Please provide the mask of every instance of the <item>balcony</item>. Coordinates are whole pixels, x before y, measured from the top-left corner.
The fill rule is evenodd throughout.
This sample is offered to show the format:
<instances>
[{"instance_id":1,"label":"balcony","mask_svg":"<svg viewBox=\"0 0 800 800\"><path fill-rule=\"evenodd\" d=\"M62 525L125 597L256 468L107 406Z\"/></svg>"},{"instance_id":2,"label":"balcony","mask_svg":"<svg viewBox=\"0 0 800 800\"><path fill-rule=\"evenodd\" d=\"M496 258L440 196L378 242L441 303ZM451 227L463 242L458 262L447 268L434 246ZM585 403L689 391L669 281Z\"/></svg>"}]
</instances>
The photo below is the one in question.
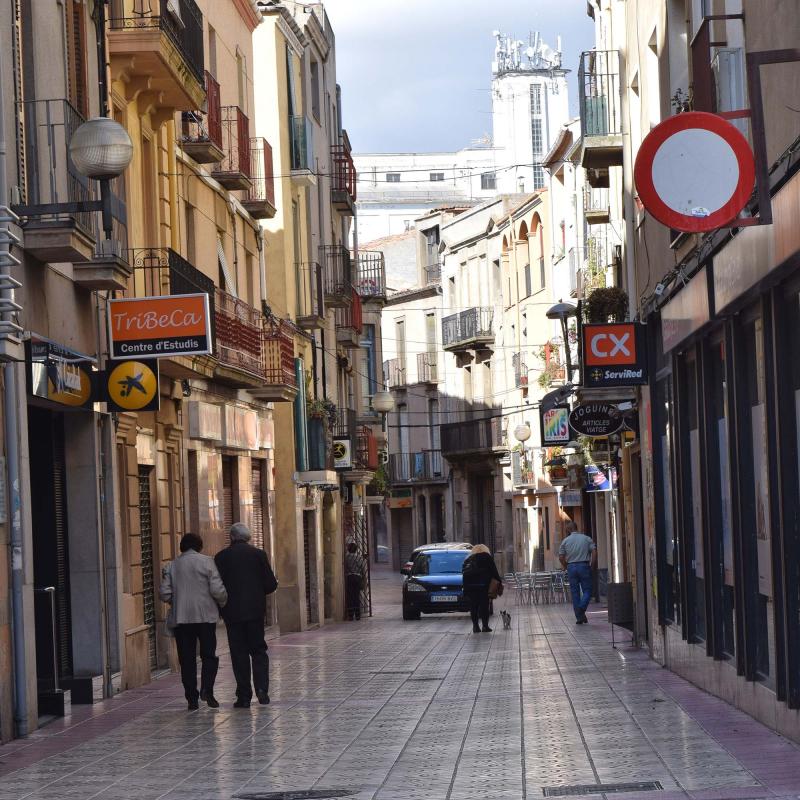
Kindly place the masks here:
<instances>
[{"instance_id":1,"label":"balcony","mask_svg":"<svg viewBox=\"0 0 800 800\"><path fill-rule=\"evenodd\" d=\"M508 448L503 443L501 418L492 418L474 419L463 422L445 424L441 426L441 448L444 457L452 461L462 458L478 455L496 456L507 452Z\"/></svg>"},{"instance_id":2,"label":"balcony","mask_svg":"<svg viewBox=\"0 0 800 800\"><path fill-rule=\"evenodd\" d=\"M355 290L351 288L351 304L335 309L336 331L337 344L350 349L359 348L363 327L363 313L361 299L359 295Z\"/></svg>"},{"instance_id":3,"label":"balcony","mask_svg":"<svg viewBox=\"0 0 800 800\"><path fill-rule=\"evenodd\" d=\"M247 117L238 106L222 106L221 111L222 145L223 156L211 172L213 178L217 180L224 188L231 190L249 190L252 185L251 159L249 125L249 121Z\"/></svg>"},{"instance_id":4,"label":"balcony","mask_svg":"<svg viewBox=\"0 0 800 800\"><path fill-rule=\"evenodd\" d=\"M205 76L206 98L206 111L197 110L183 113L180 143L183 151L198 163L218 163L224 158L221 114L220 85L207 70Z\"/></svg>"},{"instance_id":5,"label":"balcony","mask_svg":"<svg viewBox=\"0 0 800 800\"><path fill-rule=\"evenodd\" d=\"M333 145L331 149L332 171L332 203L334 207L345 215L355 216L355 205L357 194L357 175L350 149L349 142L343 144Z\"/></svg>"},{"instance_id":6,"label":"balcony","mask_svg":"<svg viewBox=\"0 0 800 800\"><path fill-rule=\"evenodd\" d=\"M316 177L314 171L313 129L310 121L306 116L296 115L289 118L290 128L291 161L290 166L292 179L300 186L311 186L316 185Z\"/></svg>"},{"instance_id":7,"label":"balcony","mask_svg":"<svg viewBox=\"0 0 800 800\"><path fill-rule=\"evenodd\" d=\"M272 146L262 137L251 138L250 162L251 166L251 188L247 190L242 201L243 205L253 218L258 219L273 218L276 212Z\"/></svg>"},{"instance_id":8,"label":"balcony","mask_svg":"<svg viewBox=\"0 0 800 800\"><path fill-rule=\"evenodd\" d=\"M357 429L354 456L354 470L360 471L375 472L378 468L378 450L377 441L371 427L367 426L363 426Z\"/></svg>"},{"instance_id":9,"label":"balcony","mask_svg":"<svg viewBox=\"0 0 800 800\"><path fill-rule=\"evenodd\" d=\"M523 359L523 354L519 352L512 354L512 367L514 374L516 388L526 388L528 385L528 368Z\"/></svg>"},{"instance_id":10,"label":"balcony","mask_svg":"<svg viewBox=\"0 0 800 800\"><path fill-rule=\"evenodd\" d=\"M581 165L586 169L590 185L598 188L609 187L608 167L622 166L622 119L619 51L588 51L582 53L579 68L579 97L582 137Z\"/></svg>"},{"instance_id":11,"label":"balcony","mask_svg":"<svg viewBox=\"0 0 800 800\"><path fill-rule=\"evenodd\" d=\"M69 156L68 147L73 133L85 120L66 99L22 102L21 107L24 129L24 157L25 171L20 188L21 203L12 208L20 216L25 232L25 249L30 254L45 263L74 262L86 262L93 257L96 242L91 213L78 211L43 214L45 207L63 203L79 203L93 200L94 196L88 180L76 170Z\"/></svg>"},{"instance_id":12,"label":"balcony","mask_svg":"<svg viewBox=\"0 0 800 800\"><path fill-rule=\"evenodd\" d=\"M441 263L438 262L428 265L424 268L425 274L425 285L437 285L441 283Z\"/></svg>"},{"instance_id":13,"label":"balcony","mask_svg":"<svg viewBox=\"0 0 800 800\"><path fill-rule=\"evenodd\" d=\"M320 256L323 267L324 296L326 307L340 307L348 305L352 300L352 262L348 249L340 245L327 245L320 247Z\"/></svg>"},{"instance_id":14,"label":"balcony","mask_svg":"<svg viewBox=\"0 0 800 800\"><path fill-rule=\"evenodd\" d=\"M446 482L447 478L446 466L440 450L424 450L419 452L409 453L393 453L389 455L389 474L393 485L413 483Z\"/></svg>"},{"instance_id":15,"label":"balcony","mask_svg":"<svg viewBox=\"0 0 800 800\"><path fill-rule=\"evenodd\" d=\"M450 351L462 351L472 349L483 349L494 341L494 334L492 329L493 315L493 308L475 307L446 317L442 321L442 331L443 349Z\"/></svg>"},{"instance_id":16,"label":"balcony","mask_svg":"<svg viewBox=\"0 0 800 800\"><path fill-rule=\"evenodd\" d=\"M358 251L355 263L355 288L365 302L376 301L381 302L386 300L385 262L383 253L379 251Z\"/></svg>"},{"instance_id":17,"label":"balcony","mask_svg":"<svg viewBox=\"0 0 800 800\"><path fill-rule=\"evenodd\" d=\"M439 375L438 354L434 352L417 353L417 373L419 382L435 385L439 383Z\"/></svg>"},{"instance_id":18,"label":"balcony","mask_svg":"<svg viewBox=\"0 0 800 800\"><path fill-rule=\"evenodd\" d=\"M159 97L158 105L171 109L191 111L202 107L205 94L203 27L203 15L193 0L112 0L107 41L112 77L140 91L144 89Z\"/></svg>"},{"instance_id":19,"label":"balcony","mask_svg":"<svg viewBox=\"0 0 800 800\"><path fill-rule=\"evenodd\" d=\"M404 360L399 358L395 358L384 361L383 366L384 380L387 388L403 388L407 386L406 369Z\"/></svg>"},{"instance_id":20,"label":"balcony","mask_svg":"<svg viewBox=\"0 0 800 800\"><path fill-rule=\"evenodd\" d=\"M326 420L319 417L310 417L307 422L308 467L310 471L333 471L333 457L331 447L331 435ZM337 483L338 479L334 472L332 483Z\"/></svg>"},{"instance_id":21,"label":"balcony","mask_svg":"<svg viewBox=\"0 0 800 800\"><path fill-rule=\"evenodd\" d=\"M597 225L610 223L610 209L609 190L604 188L598 188L594 189L589 186L584 186L584 215L588 225Z\"/></svg>"},{"instance_id":22,"label":"balcony","mask_svg":"<svg viewBox=\"0 0 800 800\"><path fill-rule=\"evenodd\" d=\"M299 281L298 300L298 309L297 320L300 327L306 330L312 330L322 328L325 322L325 312L323 278L323 270L322 265L316 262L296 264L296 273Z\"/></svg>"},{"instance_id":23,"label":"balcony","mask_svg":"<svg viewBox=\"0 0 800 800\"><path fill-rule=\"evenodd\" d=\"M294 328L289 321L271 319L265 323L262 338L264 358L265 383L256 390L250 390L251 394L260 399L275 402L288 402L294 400L298 391L295 368L294 337Z\"/></svg>"},{"instance_id":24,"label":"balcony","mask_svg":"<svg viewBox=\"0 0 800 800\"><path fill-rule=\"evenodd\" d=\"M214 289L215 355L219 361L214 375L218 381L236 388L256 388L261 386L266 378L263 341L264 333L262 313L245 302L218 288Z\"/></svg>"}]
</instances>

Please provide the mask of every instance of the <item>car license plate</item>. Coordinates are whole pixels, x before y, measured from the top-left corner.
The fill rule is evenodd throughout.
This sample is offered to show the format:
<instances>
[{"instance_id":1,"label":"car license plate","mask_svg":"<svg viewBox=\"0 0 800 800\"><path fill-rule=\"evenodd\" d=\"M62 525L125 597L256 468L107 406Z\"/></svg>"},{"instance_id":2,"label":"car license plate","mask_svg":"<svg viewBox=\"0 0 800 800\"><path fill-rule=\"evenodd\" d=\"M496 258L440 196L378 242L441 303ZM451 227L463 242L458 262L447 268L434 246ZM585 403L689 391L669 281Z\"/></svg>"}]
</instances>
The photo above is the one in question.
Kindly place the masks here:
<instances>
[{"instance_id":1,"label":"car license plate","mask_svg":"<svg viewBox=\"0 0 800 800\"><path fill-rule=\"evenodd\" d=\"M439 594L431 596L432 602L458 602L459 598L458 594Z\"/></svg>"}]
</instances>

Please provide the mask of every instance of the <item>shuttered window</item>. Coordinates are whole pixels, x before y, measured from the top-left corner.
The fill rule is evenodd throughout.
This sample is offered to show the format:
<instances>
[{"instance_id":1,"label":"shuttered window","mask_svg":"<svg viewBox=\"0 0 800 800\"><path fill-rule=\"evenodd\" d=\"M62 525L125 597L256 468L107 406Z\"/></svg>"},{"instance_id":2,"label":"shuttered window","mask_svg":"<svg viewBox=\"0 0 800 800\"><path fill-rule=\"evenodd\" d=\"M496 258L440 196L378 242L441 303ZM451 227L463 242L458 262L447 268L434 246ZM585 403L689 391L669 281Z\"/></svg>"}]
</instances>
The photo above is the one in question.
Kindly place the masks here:
<instances>
[{"instance_id":1,"label":"shuttered window","mask_svg":"<svg viewBox=\"0 0 800 800\"><path fill-rule=\"evenodd\" d=\"M70 103L85 117L89 116L87 85L86 52L85 4L77 0L67 0L66 9L67 43L67 68L68 94Z\"/></svg>"},{"instance_id":2,"label":"shuttered window","mask_svg":"<svg viewBox=\"0 0 800 800\"><path fill-rule=\"evenodd\" d=\"M263 461L253 459L251 462L251 484L253 503L252 525L251 529L252 535L252 544L260 549L264 549L264 531L263 508Z\"/></svg>"},{"instance_id":3,"label":"shuttered window","mask_svg":"<svg viewBox=\"0 0 800 800\"><path fill-rule=\"evenodd\" d=\"M233 501L234 475L234 458L225 456L222 459L222 522L226 545L230 543L230 528L234 522Z\"/></svg>"}]
</instances>

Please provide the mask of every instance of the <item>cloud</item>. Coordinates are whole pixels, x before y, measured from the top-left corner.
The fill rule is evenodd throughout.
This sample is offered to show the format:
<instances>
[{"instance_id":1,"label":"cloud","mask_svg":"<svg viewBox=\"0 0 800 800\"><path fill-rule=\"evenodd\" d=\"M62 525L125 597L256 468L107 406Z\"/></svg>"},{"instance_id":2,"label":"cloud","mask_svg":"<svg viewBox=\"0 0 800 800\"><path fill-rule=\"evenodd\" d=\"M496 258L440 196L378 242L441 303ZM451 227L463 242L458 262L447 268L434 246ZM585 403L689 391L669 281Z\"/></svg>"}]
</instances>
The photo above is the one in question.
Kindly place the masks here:
<instances>
[{"instance_id":1,"label":"cloud","mask_svg":"<svg viewBox=\"0 0 800 800\"><path fill-rule=\"evenodd\" d=\"M592 24L586 15L584 0L562 0L561 4L544 0L496 0L492 4L481 0L327 0L325 6L337 40L337 78L342 87L344 120L356 151L422 151L458 149L491 129L490 106L491 63L494 50L493 30L526 39L530 31L539 30L546 42L555 47L556 35L562 35L565 67L576 67L580 50L592 47ZM574 99L576 87L574 72L570 79L570 93Z\"/></svg>"}]
</instances>

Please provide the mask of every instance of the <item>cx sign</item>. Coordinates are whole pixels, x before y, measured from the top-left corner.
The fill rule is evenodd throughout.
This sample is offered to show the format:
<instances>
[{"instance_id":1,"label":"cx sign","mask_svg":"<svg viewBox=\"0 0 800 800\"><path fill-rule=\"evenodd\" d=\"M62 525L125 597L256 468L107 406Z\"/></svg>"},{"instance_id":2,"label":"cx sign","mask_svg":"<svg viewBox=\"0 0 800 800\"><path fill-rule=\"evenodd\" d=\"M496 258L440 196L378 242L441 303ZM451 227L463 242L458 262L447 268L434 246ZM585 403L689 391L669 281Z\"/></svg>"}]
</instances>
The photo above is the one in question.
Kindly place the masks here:
<instances>
[{"instance_id":1,"label":"cx sign","mask_svg":"<svg viewBox=\"0 0 800 800\"><path fill-rule=\"evenodd\" d=\"M583 325L582 358L582 386L589 388L597 388L646 384L648 380L646 361L645 330L643 324L631 323L589 324Z\"/></svg>"}]
</instances>

